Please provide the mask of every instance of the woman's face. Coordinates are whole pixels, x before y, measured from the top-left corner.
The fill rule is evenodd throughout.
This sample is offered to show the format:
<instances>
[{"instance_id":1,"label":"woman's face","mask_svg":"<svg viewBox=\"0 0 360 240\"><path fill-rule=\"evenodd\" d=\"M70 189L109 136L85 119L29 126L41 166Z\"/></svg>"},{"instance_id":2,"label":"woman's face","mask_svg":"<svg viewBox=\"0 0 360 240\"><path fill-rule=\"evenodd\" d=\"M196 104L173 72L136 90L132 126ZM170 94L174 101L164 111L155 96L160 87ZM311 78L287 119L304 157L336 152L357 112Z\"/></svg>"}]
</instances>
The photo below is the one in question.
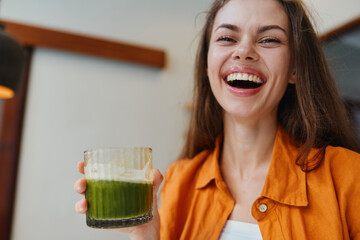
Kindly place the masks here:
<instances>
[{"instance_id":1,"label":"woman's face","mask_svg":"<svg viewBox=\"0 0 360 240\"><path fill-rule=\"evenodd\" d=\"M285 91L288 83L294 83L292 71L291 58L289 43L289 24L287 15L280 4L274 0L230 0L217 14L213 25L208 54L208 75L213 93L225 113L237 118L251 120L262 119L268 117L276 117L277 106Z\"/></svg>"}]
</instances>

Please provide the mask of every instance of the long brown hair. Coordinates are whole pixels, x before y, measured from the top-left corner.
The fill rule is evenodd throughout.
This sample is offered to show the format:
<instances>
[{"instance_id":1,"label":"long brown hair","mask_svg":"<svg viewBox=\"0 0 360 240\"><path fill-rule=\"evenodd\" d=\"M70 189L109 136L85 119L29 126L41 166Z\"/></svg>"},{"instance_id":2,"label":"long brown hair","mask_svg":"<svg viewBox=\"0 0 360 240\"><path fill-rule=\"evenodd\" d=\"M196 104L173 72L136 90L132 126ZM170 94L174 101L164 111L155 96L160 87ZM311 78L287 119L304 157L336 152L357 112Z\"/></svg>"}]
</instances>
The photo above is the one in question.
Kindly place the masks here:
<instances>
[{"instance_id":1,"label":"long brown hair","mask_svg":"<svg viewBox=\"0 0 360 240\"><path fill-rule=\"evenodd\" d=\"M310 171L319 166L324 155L326 146L331 145L344 147L355 151L359 151L354 132L353 125L348 115L345 107L338 93L333 79L331 75L320 43L303 5L300 0L276 0L282 5L288 17L290 25L290 43L296 76L296 84L289 84L287 89L278 107L278 121L295 143L299 145L300 150L296 163L305 171ZM206 72L207 66L207 57L212 27L217 13L229 0L215 0L207 14L206 22L203 28L195 64L194 106L184 147L179 158L191 158L203 150L215 148L215 138L223 132L222 109L212 93ZM318 148L317 154L311 159L307 159L312 148Z\"/></svg>"}]
</instances>

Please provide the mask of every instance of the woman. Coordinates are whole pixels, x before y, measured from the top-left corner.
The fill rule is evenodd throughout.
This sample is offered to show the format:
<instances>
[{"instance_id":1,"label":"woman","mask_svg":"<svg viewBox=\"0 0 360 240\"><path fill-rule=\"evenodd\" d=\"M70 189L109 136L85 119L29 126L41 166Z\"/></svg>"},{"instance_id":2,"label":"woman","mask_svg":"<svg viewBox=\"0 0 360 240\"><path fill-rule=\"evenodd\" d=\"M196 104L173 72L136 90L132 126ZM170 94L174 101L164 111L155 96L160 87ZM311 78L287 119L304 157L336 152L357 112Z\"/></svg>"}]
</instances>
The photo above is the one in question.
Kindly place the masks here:
<instances>
[{"instance_id":1,"label":"woman","mask_svg":"<svg viewBox=\"0 0 360 240\"><path fill-rule=\"evenodd\" d=\"M155 204L153 221L142 226L120 230L137 239L176 239L225 239L229 236L246 239L360 239L360 220L358 211L360 204L360 189L359 185L360 157L355 151L359 151L346 111L338 95L315 33L300 1L296 0L216 0L208 13L197 58L194 98L195 105L186 142L179 161L175 162L167 171L161 196L160 218ZM158 190L163 176L155 169L154 191ZM79 194L85 191L86 185L83 179L74 184ZM77 202L76 210L81 213L86 212L86 200ZM79 163L79 170L83 172L83 163Z\"/></svg>"}]
</instances>

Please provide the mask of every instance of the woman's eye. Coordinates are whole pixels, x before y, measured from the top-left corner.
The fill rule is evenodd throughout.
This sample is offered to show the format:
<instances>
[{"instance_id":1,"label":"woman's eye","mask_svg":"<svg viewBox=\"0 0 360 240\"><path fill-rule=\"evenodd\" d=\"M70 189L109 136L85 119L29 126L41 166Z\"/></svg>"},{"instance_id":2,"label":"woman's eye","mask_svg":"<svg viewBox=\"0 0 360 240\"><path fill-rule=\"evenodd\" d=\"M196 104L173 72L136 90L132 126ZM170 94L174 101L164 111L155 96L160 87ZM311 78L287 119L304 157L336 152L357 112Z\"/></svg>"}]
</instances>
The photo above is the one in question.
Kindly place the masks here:
<instances>
[{"instance_id":1,"label":"woman's eye","mask_svg":"<svg viewBox=\"0 0 360 240\"><path fill-rule=\"evenodd\" d=\"M217 41L220 42L235 42L235 41L232 37L228 36L222 36L218 38Z\"/></svg>"},{"instance_id":2,"label":"woman's eye","mask_svg":"<svg viewBox=\"0 0 360 240\"><path fill-rule=\"evenodd\" d=\"M275 38L267 38L260 40L260 43L263 44L268 44L277 43L281 43L281 41L279 39Z\"/></svg>"}]
</instances>

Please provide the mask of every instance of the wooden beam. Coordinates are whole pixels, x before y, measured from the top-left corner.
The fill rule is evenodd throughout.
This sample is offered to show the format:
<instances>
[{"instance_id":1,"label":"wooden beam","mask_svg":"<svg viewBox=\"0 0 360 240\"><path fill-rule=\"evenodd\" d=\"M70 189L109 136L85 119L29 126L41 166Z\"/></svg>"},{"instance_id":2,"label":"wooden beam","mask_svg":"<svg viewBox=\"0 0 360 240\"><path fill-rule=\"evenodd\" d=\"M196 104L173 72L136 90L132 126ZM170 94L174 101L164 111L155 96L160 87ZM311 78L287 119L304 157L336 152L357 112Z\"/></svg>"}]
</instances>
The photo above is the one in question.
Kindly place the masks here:
<instances>
[{"instance_id":1,"label":"wooden beam","mask_svg":"<svg viewBox=\"0 0 360 240\"><path fill-rule=\"evenodd\" d=\"M74 52L118 60L150 66L160 68L165 68L165 52L161 50L149 48L131 44L114 41L66 32L53 30L45 28L34 26L17 23L5 20L0 20L0 21L5 27L5 31L18 40L23 45L29 47L41 47Z\"/></svg>"},{"instance_id":2,"label":"wooden beam","mask_svg":"<svg viewBox=\"0 0 360 240\"><path fill-rule=\"evenodd\" d=\"M327 41L332 40L340 35L352 30L360 26L360 16L334 29L319 36L319 39L324 42L325 41Z\"/></svg>"}]
</instances>

